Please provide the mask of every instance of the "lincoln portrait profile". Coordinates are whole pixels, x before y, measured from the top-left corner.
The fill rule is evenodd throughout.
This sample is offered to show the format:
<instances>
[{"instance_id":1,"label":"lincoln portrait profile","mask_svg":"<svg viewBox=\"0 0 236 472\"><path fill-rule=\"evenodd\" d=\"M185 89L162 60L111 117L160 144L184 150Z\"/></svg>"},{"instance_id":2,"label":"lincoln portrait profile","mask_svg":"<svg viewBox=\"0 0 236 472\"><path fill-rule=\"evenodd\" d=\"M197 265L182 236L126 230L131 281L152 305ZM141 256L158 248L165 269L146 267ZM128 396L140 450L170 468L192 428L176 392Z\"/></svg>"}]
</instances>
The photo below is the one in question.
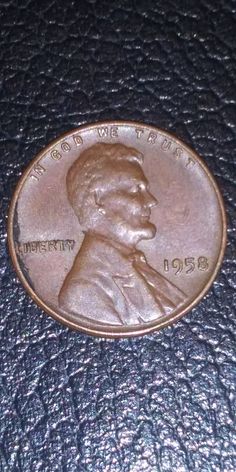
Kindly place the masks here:
<instances>
[{"instance_id":1,"label":"lincoln portrait profile","mask_svg":"<svg viewBox=\"0 0 236 472\"><path fill-rule=\"evenodd\" d=\"M153 268L146 259L144 253L136 248L140 241L153 239L157 230L150 220L152 207L158 203L149 190L147 179L142 169L144 156L135 149L118 143L112 144L97 143L81 153L68 170L66 181L68 198L84 233L84 239L71 268L64 281L59 293L59 306L65 311L75 316L81 316L93 322L114 325L136 325L140 323L147 323L171 313L186 297L182 291Z\"/></svg>"}]
</instances>

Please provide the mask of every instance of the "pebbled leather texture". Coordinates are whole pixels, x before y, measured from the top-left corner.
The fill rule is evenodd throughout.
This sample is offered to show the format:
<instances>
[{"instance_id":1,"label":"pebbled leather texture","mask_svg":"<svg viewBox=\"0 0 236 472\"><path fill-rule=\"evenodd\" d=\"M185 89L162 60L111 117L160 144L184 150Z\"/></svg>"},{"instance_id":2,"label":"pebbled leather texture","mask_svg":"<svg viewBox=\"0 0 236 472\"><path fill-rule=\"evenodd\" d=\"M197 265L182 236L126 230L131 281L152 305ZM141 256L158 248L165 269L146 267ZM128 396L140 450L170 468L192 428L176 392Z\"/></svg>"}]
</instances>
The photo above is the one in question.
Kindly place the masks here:
<instances>
[{"instance_id":1,"label":"pebbled leather texture","mask_svg":"<svg viewBox=\"0 0 236 472\"><path fill-rule=\"evenodd\" d=\"M0 91L1 143L0 166L1 243L0 250L1 298L0 337L1 369L0 398L0 470L10 472L236 472L235 399L236 362L235 307L235 208L236 90L236 4L234 0L165 1L157 0L118 1L100 0L75 1L49 0L3 0L0 6L1 30L0 62L1 86ZM228 245L222 269L209 293L193 311L173 326L148 336L126 340L103 340L82 335L58 324L42 312L26 294L11 265L6 242L6 214L13 191L21 173L39 150L58 135L82 124L105 119L122 119L139 120L173 132L200 153L215 176L223 194L228 216Z\"/></svg>"}]
</instances>

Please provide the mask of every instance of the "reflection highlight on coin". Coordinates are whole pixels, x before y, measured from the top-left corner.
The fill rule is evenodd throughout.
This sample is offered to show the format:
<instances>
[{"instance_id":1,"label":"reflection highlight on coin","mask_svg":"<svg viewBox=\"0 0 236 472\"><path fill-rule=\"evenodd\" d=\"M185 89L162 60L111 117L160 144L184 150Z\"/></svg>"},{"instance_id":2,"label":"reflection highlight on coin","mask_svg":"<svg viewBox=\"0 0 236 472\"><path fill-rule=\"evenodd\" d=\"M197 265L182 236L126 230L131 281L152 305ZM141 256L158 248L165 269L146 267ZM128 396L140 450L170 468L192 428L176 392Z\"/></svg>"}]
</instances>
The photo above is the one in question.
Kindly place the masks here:
<instances>
[{"instance_id":1,"label":"reflection highlight on coin","mask_svg":"<svg viewBox=\"0 0 236 472\"><path fill-rule=\"evenodd\" d=\"M26 289L38 304L57 320L89 334L113 337L139 335L172 323L188 311L202 298L213 282L222 260L226 241L226 227L224 207L217 185L204 163L189 147L168 133L148 125L132 122L105 122L81 127L60 137L44 149L34 160L21 179L15 192L10 209L8 231L10 252L17 272Z\"/></svg>"}]
</instances>

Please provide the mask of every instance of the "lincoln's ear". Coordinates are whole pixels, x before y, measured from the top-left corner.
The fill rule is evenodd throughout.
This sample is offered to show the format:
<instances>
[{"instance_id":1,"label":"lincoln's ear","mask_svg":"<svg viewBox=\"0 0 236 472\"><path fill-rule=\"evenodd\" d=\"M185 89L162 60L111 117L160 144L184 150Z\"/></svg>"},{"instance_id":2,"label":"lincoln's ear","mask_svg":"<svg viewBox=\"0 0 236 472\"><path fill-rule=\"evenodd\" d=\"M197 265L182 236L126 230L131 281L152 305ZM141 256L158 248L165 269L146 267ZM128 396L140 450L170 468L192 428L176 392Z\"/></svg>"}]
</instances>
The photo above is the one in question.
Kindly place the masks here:
<instances>
[{"instance_id":1,"label":"lincoln's ear","mask_svg":"<svg viewBox=\"0 0 236 472\"><path fill-rule=\"evenodd\" d=\"M101 201L102 194L101 193L99 190L95 190L94 193L94 197L95 203L98 208L98 212L103 215L107 214L106 213L106 211L103 207Z\"/></svg>"},{"instance_id":2,"label":"lincoln's ear","mask_svg":"<svg viewBox=\"0 0 236 472\"><path fill-rule=\"evenodd\" d=\"M94 197L95 203L99 208L101 205L101 193L100 191L96 189L94 192Z\"/></svg>"}]
</instances>

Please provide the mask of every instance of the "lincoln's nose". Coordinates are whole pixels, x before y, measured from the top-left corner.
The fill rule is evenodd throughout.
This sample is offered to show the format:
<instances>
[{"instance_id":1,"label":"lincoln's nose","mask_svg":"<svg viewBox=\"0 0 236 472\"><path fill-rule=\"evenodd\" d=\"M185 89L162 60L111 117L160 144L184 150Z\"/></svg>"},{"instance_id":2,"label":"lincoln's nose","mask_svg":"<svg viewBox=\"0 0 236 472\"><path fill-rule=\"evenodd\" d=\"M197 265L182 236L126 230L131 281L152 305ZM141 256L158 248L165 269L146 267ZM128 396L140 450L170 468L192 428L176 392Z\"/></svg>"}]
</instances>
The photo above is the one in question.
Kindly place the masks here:
<instances>
[{"instance_id":1,"label":"lincoln's nose","mask_svg":"<svg viewBox=\"0 0 236 472\"><path fill-rule=\"evenodd\" d=\"M147 192L147 197L148 195L147 201L147 205L151 208L157 205L158 204L158 200L149 192Z\"/></svg>"}]
</instances>

